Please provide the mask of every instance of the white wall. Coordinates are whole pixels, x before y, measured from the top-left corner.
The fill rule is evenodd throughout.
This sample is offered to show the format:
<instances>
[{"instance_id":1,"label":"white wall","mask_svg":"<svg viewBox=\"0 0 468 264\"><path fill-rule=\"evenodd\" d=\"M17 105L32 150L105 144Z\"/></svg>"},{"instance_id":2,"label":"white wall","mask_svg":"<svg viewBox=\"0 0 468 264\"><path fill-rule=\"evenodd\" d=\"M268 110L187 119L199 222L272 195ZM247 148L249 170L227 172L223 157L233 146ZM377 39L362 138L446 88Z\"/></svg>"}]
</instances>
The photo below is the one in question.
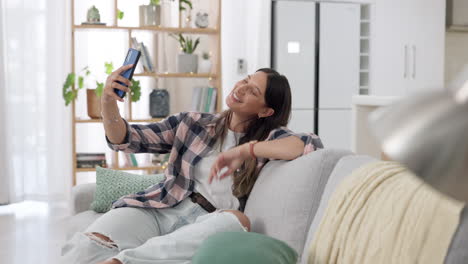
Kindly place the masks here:
<instances>
[{"instance_id":1,"label":"white wall","mask_svg":"<svg viewBox=\"0 0 468 264\"><path fill-rule=\"evenodd\" d=\"M253 1L243 0L222 0L222 32L221 36L222 44L222 74L223 98L225 98L234 86L237 81L252 73L259 68L270 66L270 24L271 4L271 0L257 0ZM239 74L237 71L237 59L245 59L247 66L247 70L245 74ZM223 110L227 107L223 100Z\"/></svg>"},{"instance_id":2,"label":"white wall","mask_svg":"<svg viewBox=\"0 0 468 264\"><path fill-rule=\"evenodd\" d=\"M0 168L3 168L0 172L0 204L8 203L9 199L9 188L8 171L6 159L6 152L0 151ZM6 110L2 101L4 97L5 83L4 84L5 76L5 71L4 67L3 62L0 62L0 124L5 124L4 116L6 115ZM4 50L3 41L2 41L4 37L3 32L3 18L2 9L3 1L0 1L0 58L4 58ZM0 146L5 146L5 137L6 137L4 129L0 129Z\"/></svg>"}]
</instances>

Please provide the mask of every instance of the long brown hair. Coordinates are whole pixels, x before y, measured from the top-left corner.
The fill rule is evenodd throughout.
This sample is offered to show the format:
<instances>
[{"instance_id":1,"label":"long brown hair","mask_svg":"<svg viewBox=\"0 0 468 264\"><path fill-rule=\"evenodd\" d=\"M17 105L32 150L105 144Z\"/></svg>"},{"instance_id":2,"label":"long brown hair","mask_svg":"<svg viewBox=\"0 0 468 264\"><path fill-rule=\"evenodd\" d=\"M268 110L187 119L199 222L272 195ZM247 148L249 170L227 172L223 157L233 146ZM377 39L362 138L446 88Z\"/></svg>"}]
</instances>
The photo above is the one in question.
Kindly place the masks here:
<instances>
[{"instance_id":1,"label":"long brown hair","mask_svg":"<svg viewBox=\"0 0 468 264\"><path fill-rule=\"evenodd\" d=\"M254 140L262 141L266 139L269 134L272 130L282 126L286 126L289 121L291 109L291 92L288 80L285 76L280 74L274 70L269 68L262 68L256 71L267 73L267 78L265 96L265 100L266 106L274 109L274 114L270 116L261 118L255 117L245 121L247 123L245 133L240 139L238 144L240 145L248 142ZM257 163L256 159L250 159L244 163L238 171L234 172L233 183L233 194L239 198L244 197L249 195L258 176ZM230 123L233 112L229 109L224 111L216 121L215 129L216 133L216 140L220 137L220 146L222 146L225 137Z\"/></svg>"}]
</instances>

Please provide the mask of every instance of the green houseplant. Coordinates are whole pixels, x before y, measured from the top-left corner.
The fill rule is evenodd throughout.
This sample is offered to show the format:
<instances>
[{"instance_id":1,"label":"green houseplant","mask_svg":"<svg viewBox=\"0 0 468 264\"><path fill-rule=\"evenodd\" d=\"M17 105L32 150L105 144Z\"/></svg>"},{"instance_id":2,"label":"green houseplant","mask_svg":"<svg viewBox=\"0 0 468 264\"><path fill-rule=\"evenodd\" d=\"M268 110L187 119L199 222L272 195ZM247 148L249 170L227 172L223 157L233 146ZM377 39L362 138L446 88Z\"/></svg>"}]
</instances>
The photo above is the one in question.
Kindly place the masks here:
<instances>
[{"instance_id":1,"label":"green houseplant","mask_svg":"<svg viewBox=\"0 0 468 264\"><path fill-rule=\"evenodd\" d=\"M192 12L193 6L191 1L189 0L179 0L179 13L181 26L182 26L182 22L184 23L185 27L192 27Z\"/></svg>"},{"instance_id":2,"label":"green houseplant","mask_svg":"<svg viewBox=\"0 0 468 264\"><path fill-rule=\"evenodd\" d=\"M176 35L171 33L171 36L179 42L180 48L183 53L178 55L177 62L177 68L179 73L197 73L198 65L198 56L195 54L193 54L200 42L200 37L194 40L190 37L185 37L180 33Z\"/></svg>"},{"instance_id":3,"label":"green houseplant","mask_svg":"<svg viewBox=\"0 0 468 264\"><path fill-rule=\"evenodd\" d=\"M81 70L77 73L72 72L68 74L63 85L62 92L63 97L65 101L65 105L67 106L73 101L77 98L79 90L83 89L90 78L97 79L90 72L88 65ZM88 116L91 118L101 118L100 98L102 95L104 87L104 82L100 82L95 79L96 89L87 89L87 104ZM139 100L141 95L141 90L140 81L136 81L132 79L131 82L131 92L130 94L132 102L135 102ZM111 74L114 68L112 63L107 62L104 64L105 68L105 72L107 75ZM75 85L75 89L73 89L73 85Z\"/></svg>"}]
</instances>

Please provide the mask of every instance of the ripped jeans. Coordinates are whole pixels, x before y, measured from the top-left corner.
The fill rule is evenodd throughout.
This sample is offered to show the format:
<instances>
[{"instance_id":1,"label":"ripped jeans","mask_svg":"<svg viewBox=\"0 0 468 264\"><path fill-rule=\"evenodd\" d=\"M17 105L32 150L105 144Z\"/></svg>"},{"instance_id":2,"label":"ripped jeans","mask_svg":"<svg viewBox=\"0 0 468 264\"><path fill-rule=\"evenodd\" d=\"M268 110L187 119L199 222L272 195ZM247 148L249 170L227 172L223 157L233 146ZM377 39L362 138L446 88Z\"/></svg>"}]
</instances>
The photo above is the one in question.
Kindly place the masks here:
<instances>
[{"instance_id":1,"label":"ripped jeans","mask_svg":"<svg viewBox=\"0 0 468 264\"><path fill-rule=\"evenodd\" d=\"M63 246L61 263L74 264L93 264L114 258L125 264L156 264L160 263L171 264L189 264L199 245L208 237L216 233L227 231L247 231L234 214L217 211L209 214L197 204L186 199L175 207L162 209L145 209L125 207L111 210L100 217L82 233L77 233ZM104 241L91 233L99 233L109 238L112 242Z\"/></svg>"}]
</instances>

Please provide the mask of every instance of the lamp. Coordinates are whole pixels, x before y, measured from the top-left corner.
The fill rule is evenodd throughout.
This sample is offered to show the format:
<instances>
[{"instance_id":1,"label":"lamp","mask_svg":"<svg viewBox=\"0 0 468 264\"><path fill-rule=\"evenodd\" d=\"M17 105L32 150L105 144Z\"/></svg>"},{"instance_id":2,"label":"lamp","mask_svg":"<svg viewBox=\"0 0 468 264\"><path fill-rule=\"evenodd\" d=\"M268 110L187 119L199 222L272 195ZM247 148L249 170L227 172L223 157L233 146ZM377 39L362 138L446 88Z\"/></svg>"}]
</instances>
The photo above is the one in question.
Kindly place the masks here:
<instances>
[{"instance_id":1,"label":"lamp","mask_svg":"<svg viewBox=\"0 0 468 264\"><path fill-rule=\"evenodd\" d=\"M468 80L457 92L441 91L416 95L403 100L394 105L381 108L373 112L369 118L370 128L380 143L383 151L390 158L403 164L430 185L441 192L458 200L468 202Z\"/></svg>"}]
</instances>

